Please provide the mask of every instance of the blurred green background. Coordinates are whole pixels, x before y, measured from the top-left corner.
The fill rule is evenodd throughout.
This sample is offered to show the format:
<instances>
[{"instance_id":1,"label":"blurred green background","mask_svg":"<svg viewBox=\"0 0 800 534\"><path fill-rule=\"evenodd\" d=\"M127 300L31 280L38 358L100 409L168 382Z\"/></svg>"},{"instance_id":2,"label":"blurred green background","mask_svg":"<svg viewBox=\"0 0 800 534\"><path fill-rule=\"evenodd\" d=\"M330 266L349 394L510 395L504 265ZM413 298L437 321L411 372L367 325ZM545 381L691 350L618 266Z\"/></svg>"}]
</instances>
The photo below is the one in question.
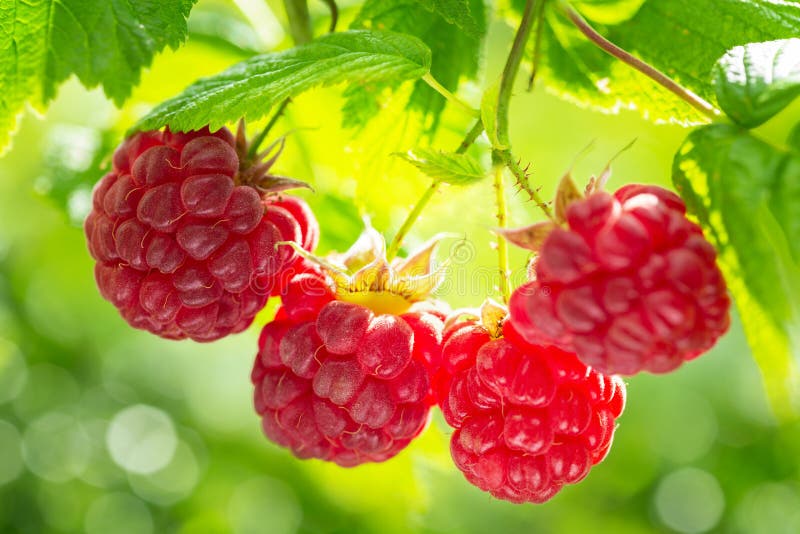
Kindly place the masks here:
<instances>
[{"instance_id":1,"label":"blurred green background","mask_svg":"<svg viewBox=\"0 0 800 534\"><path fill-rule=\"evenodd\" d=\"M90 187L126 128L147 107L177 92L198 76L214 73L253 52L285 44L278 8L272 14L261 0L231 3L202 0L190 18L191 37L184 49L159 55L126 108L118 111L99 93L69 82L43 119L27 114L11 151L0 160L0 532L180 533L407 532L478 533L488 532L695 532L800 533L800 424L776 424L769 412L760 379L736 319L729 334L708 354L667 376L639 376L629 379L629 400L609 456L582 484L567 488L546 505L513 505L496 500L469 485L449 461L448 429L437 412L425 434L391 462L347 470L315 461L300 461L266 441L251 405L250 370L260 326L270 319L268 309L246 333L211 344L165 341L129 328L96 290L80 224L90 205ZM411 148L421 141L418 120L402 113L402 91L389 102L377 121L362 132L342 131L337 88L311 92L297 99L275 133L290 133L278 171L311 182L317 193L305 194L323 226L322 251L345 249L360 232L362 215L391 237L428 181L391 153ZM633 180L669 185L671 158L687 131L677 126L648 124L629 110L613 117L581 110L538 89L528 94L520 84L512 109L512 140L546 197L582 148L594 140L594 149L576 162L575 175L579 182L600 171L610 157L634 138L638 141L615 162L611 189ZM441 190L409 237L409 248L444 230L468 238L439 296L455 307L478 306L487 295L497 297L491 183ZM487 79L498 73L513 30L500 22L491 28L486 55ZM471 124L458 110L447 109L434 146L453 149ZM521 225L540 218L523 194L512 195L512 223ZM777 141L800 115L796 105L760 130ZM514 253L515 281L522 281L526 256ZM475 105L480 98L479 87L465 86L460 93ZM486 158L485 143L473 152Z\"/></svg>"}]
</instances>

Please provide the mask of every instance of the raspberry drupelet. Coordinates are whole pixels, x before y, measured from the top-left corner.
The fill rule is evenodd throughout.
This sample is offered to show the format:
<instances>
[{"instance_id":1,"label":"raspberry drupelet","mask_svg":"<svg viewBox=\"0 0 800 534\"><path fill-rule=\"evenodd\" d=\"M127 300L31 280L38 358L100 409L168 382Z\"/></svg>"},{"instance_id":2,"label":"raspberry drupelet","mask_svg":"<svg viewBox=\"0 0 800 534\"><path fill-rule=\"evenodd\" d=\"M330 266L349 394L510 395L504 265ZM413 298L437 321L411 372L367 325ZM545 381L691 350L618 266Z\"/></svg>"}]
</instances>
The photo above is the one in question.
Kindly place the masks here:
<instances>
[{"instance_id":1,"label":"raspberry drupelet","mask_svg":"<svg viewBox=\"0 0 800 534\"><path fill-rule=\"evenodd\" d=\"M274 246L280 241L294 241L311 248L316 244L318 225L302 200L277 195L286 188L299 186L299 182L267 174L276 157L262 163L247 157L243 128L236 139L225 127L211 134L207 129L191 132L150 131L134 134L115 151L112 170L96 185L93 195L93 207L84 224L90 254L96 260L95 275L101 295L117 307L124 319L133 326L170 339L192 338L197 341L211 341L246 329L277 287L279 274L298 257L290 248Z\"/></svg>"},{"instance_id":2,"label":"raspberry drupelet","mask_svg":"<svg viewBox=\"0 0 800 534\"><path fill-rule=\"evenodd\" d=\"M518 503L526 502L541 503L550 499L567 484L574 484L586 477L592 466L603 460L610 449L617 419L623 411L625 400L625 385L618 377L601 375L581 362L576 355L553 347L527 343L504 317L505 309L490 303L484 306L496 318L482 323L474 318L449 324L444 334L441 369L436 374L435 387L445 419L455 430L451 438L451 452L454 462L470 483L500 499Z\"/></svg>"}]
</instances>

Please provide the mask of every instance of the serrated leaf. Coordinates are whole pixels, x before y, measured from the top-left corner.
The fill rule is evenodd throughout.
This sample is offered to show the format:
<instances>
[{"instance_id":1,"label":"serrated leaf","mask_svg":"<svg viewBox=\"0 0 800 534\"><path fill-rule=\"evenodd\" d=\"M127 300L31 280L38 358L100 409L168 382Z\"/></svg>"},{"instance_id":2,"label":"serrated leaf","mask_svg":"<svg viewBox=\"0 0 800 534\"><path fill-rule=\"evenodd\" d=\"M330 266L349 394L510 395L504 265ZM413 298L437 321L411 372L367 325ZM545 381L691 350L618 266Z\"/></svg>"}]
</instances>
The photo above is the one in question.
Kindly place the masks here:
<instances>
[{"instance_id":1,"label":"serrated leaf","mask_svg":"<svg viewBox=\"0 0 800 534\"><path fill-rule=\"evenodd\" d=\"M449 23L456 26L474 38L481 38L486 31L484 17L482 13L478 18L472 12L472 3L468 0L418 0L419 4L432 12L436 13Z\"/></svg>"},{"instance_id":2,"label":"serrated leaf","mask_svg":"<svg viewBox=\"0 0 800 534\"><path fill-rule=\"evenodd\" d=\"M429 149L419 148L397 155L409 162L437 183L446 183L451 185L464 186L473 184L485 178L487 173L476 159L467 154L437 151Z\"/></svg>"},{"instance_id":3,"label":"serrated leaf","mask_svg":"<svg viewBox=\"0 0 800 534\"><path fill-rule=\"evenodd\" d=\"M432 50L431 74L447 89L454 92L463 78L472 78L477 74L480 48L485 31L485 9L483 0L366 0L350 28L369 28L391 30L418 37ZM408 103L408 108L422 113L427 122L426 129L429 133L435 131L438 126L439 117L446 104L444 98L427 84L421 81L416 83ZM361 99L365 97L377 98L386 88L385 84L364 93L356 93L353 98ZM355 119L364 119L357 124L351 115L347 119L348 124L362 126L373 114L356 114ZM445 8L451 5L469 5L469 10L460 12L459 16ZM477 33L465 31L462 26L468 25L471 18L477 27ZM352 111L357 104L348 102L347 109ZM448 13L447 17L443 16L444 10Z\"/></svg>"},{"instance_id":4,"label":"serrated leaf","mask_svg":"<svg viewBox=\"0 0 800 534\"><path fill-rule=\"evenodd\" d=\"M800 26L800 2L783 0L647 0L631 19L606 28L597 27L610 41L641 58L713 104L715 97L709 74L717 60L730 48L748 43L795 37ZM645 117L656 122L671 122L686 125L709 122L691 107L647 78L593 46L559 14L551 11L547 17L548 24L544 36L542 73L549 86L559 95L581 105L612 112L627 108L639 110Z\"/></svg>"},{"instance_id":5,"label":"serrated leaf","mask_svg":"<svg viewBox=\"0 0 800 534\"><path fill-rule=\"evenodd\" d=\"M715 66L713 75L718 103L724 112L737 123L749 128L762 124L790 104L800 93L800 39L788 39L757 43L752 43L729 50L718 62Z\"/></svg>"},{"instance_id":6,"label":"serrated leaf","mask_svg":"<svg viewBox=\"0 0 800 534\"><path fill-rule=\"evenodd\" d=\"M357 30L324 35L310 43L282 52L255 56L237 64L216 76L200 79L175 97L161 104L140 120L134 129L156 129L166 125L178 131L197 129L205 125L215 129L243 117L252 120L265 116L274 105L314 87L349 82L364 84L417 79L429 71L430 65L430 50L420 40L411 36L390 32Z\"/></svg>"},{"instance_id":7,"label":"serrated leaf","mask_svg":"<svg viewBox=\"0 0 800 534\"><path fill-rule=\"evenodd\" d=\"M54 97L61 82L75 74L84 86L89 88L102 85L105 93L120 106L140 79L140 71L152 62L154 54L168 45L176 49L186 37L186 19L196 0L138 0L134 2L119 0L39 0L24 2L13 0L0 0L0 148L5 147L15 126L16 118L27 101L40 110Z\"/></svg>"},{"instance_id":8,"label":"serrated leaf","mask_svg":"<svg viewBox=\"0 0 800 534\"><path fill-rule=\"evenodd\" d=\"M690 134L676 156L673 167L673 181L683 196L691 213L697 216L707 233L714 241L720 253L719 261L737 305L751 349L762 372L774 410L783 417L791 416L791 407L799 392L789 386L796 377L797 362L791 357L800 347L792 346L790 332L799 319L797 297L792 287L787 287L785 266L800 259L800 157L797 153L778 149L733 126L713 125L698 130ZM775 220L772 226L765 225L766 212ZM788 253L775 245L781 242L787 243Z\"/></svg>"}]
</instances>

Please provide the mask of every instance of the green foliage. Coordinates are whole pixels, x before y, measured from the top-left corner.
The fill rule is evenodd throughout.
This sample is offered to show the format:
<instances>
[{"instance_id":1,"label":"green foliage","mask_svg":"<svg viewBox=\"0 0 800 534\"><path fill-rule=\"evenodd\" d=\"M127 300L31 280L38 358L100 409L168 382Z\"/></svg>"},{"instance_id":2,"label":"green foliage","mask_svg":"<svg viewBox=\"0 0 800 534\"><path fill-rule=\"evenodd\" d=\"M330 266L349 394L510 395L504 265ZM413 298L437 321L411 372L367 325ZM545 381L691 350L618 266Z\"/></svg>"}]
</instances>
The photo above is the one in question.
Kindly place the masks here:
<instances>
[{"instance_id":1,"label":"green foliage","mask_svg":"<svg viewBox=\"0 0 800 534\"><path fill-rule=\"evenodd\" d=\"M174 98L164 102L139 121L135 128L144 130L155 129L167 125L177 130L193 130L208 124L214 130L239 118L256 119L265 116L274 105L314 87L346 82L377 83L387 80L406 80L419 78L429 70L431 58L429 49L419 39L392 32L358 30L325 35L308 44L281 52L254 56L215 76L200 79Z\"/></svg>"},{"instance_id":2,"label":"green foliage","mask_svg":"<svg viewBox=\"0 0 800 534\"><path fill-rule=\"evenodd\" d=\"M800 258L800 182L796 179L800 172L800 154L779 149L733 126L715 125L700 129L690 134L674 160L673 179L692 213L696 215L720 252L720 262L737 305L754 354L764 375L775 411L784 416L790 413L795 394L788 379L793 371L790 332L799 319L800 297L794 287L790 287L786 274ZM775 244L786 243L787 250ZM766 227L765 222L774 221Z\"/></svg>"},{"instance_id":3,"label":"green foliage","mask_svg":"<svg viewBox=\"0 0 800 534\"><path fill-rule=\"evenodd\" d=\"M500 139L498 133L497 115L498 101L500 86L500 81L499 79L489 87L484 93L481 103L481 117L486 134L494 148L500 150L508 148Z\"/></svg>"},{"instance_id":4,"label":"green foliage","mask_svg":"<svg viewBox=\"0 0 800 534\"><path fill-rule=\"evenodd\" d=\"M446 183L451 185L466 186L483 180L487 175L486 171L475 158L467 154L463 154L438 151L430 149L419 148L397 155L412 164L437 183Z\"/></svg>"},{"instance_id":5,"label":"green foliage","mask_svg":"<svg viewBox=\"0 0 800 534\"><path fill-rule=\"evenodd\" d=\"M789 39L758 43L753 43L736 47L726 53L715 66L714 77L717 99L724 112L736 122L749 128L762 124L790 104L800 93L800 39Z\"/></svg>"},{"instance_id":6,"label":"green foliage","mask_svg":"<svg viewBox=\"0 0 800 534\"><path fill-rule=\"evenodd\" d=\"M120 106L130 94L132 87L138 83L141 69L151 64L154 54L168 45L176 49L187 35L186 19L196 0L138 0L134 2L119 0L40 0L28 2L13 0L0 0L0 148L5 147L15 126L16 117L27 101L41 110L55 95L59 84L74 74L88 88L102 84L105 93Z\"/></svg>"},{"instance_id":7,"label":"green foliage","mask_svg":"<svg viewBox=\"0 0 800 534\"><path fill-rule=\"evenodd\" d=\"M477 76L482 39L486 31L485 8L482 0L367 0L352 24L353 28L387 29L418 37L428 45L432 53L431 73L447 90L456 91L462 78ZM428 130L432 132L438 127L439 117L446 103L443 97L421 80L415 86L408 103L408 108L421 112L427 120ZM369 99L375 100L388 84L367 87L348 93L349 101L345 107L346 111L358 106L371 112L360 114L346 113L344 126L363 126L378 109L373 105L371 111L362 104Z\"/></svg>"},{"instance_id":8,"label":"green foliage","mask_svg":"<svg viewBox=\"0 0 800 534\"><path fill-rule=\"evenodd\" d=\"M714 94L710 73L716 61L731 48L748 43L794 37L800 24L800 4L793 2L774 2L767 0L720 0L713 2L698 2L694 0L647 0L630 20L607 27L602 33L612 42L643 59L702 97L713 102ZM644 117L657 122L669 121L686 125L707 122L699 114L652 82L593 46L559 14L551 11L547 16L548 26L544 30L543 73L548 83L560 95L579 104L609 111L630 108L638 109Z\"/></svg>"}]
</instances>

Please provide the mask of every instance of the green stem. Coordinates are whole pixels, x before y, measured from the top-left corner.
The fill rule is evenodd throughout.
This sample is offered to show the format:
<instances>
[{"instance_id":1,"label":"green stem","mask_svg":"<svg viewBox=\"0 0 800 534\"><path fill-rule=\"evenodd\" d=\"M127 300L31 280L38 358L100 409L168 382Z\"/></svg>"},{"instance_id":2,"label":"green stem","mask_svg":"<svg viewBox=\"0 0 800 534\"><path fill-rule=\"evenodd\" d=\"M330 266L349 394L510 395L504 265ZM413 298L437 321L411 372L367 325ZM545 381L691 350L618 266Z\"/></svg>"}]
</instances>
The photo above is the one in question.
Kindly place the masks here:
<instances>
[{"instance_id":1,"label":"green stem","mask_svg":"<svg viewBox=\"0 0 800 534\"><path fill-rule=\"evenodd\" d=\"M571 6L563 0L560 5L562 9L571 22L594 44L610 55L618 59L640 72L677 96L706 116L713 120L718 118L719 112L715 107L698 95L679 84L657 69L614 44L601 35Z\"/></svg>"},{"instance_id":2,"label":"green stem","mask_svg":"<svg viewBox=\"0 0 800 534\"><path fill-rule=\"evenodd\" d=\"M248 152L248 156L252 158L257 154L259 148L271 130L285 111L291 99L287 97L280 105L265 127L251 142Z\"/></svg>"},{"instance_id":3,"label":"green stem","mask_svg":"<svg viewBox=\"0 0 800 534\"><path fill-rule=\"evenodd\" d=\"M434 181L423 194L412 209L401 226L390 245L387 251L387 259L390 260L396 256L406 236L429 202L438 190L439 182ZM478 119L459 146L455 153L464 153L472 144L483 131L483 125L482 120Z\"/></svg>"},{"instance_id":4,"label":"green stem","mask_svg":"<svg viewBox=\"0 0 800 534\"><path fill-rule=\"evenodd\" d=\"M460 107L471 115L479 117L481 113L459 98L442 85L428 72L421 79L450 102Z\"/></svg>"},{"instance_id":5,"label":"green stem","mask_svg":"<svg viewBox=\"0 0 800 534\"><path fill-rule=\"evenodd\" d=\"M463 154L475 141L481 134L484 130L484 126L482 121L479 117L478 119L468 133L455 152L458 154Z\"/></svg>"},{"instance_id":6,"label":"green stem","mask_svg":"<svg viewBox=\"0 0 800 534\"><path fill-rule=\"evenodd\" d=\"M523 11L523 15L503 71L498 92L498 100L496 113L497 137L503 146L509 146L509 113L510 101L515 80L524 54L524 50L532 27L534 8L534 4L538 2L543 4L544 0L528 0Z\"/></svg>"},{"instance_id":7,"label":"green stem","mask_svg":"<svg viewBox=\"0 0 800 534\"><path fill-rule=\"evenodd\" d=\"M308 6L306 0L283 0L284 7L287 15L290 28L290 33L295 43L299 45L309 42L313 39L313 35Z\"/></svg>"},{"instance_id":8,"label":"green stem","mask_svg":"<svg viewBox=\"0 0 800 534\"><path fill-rule=\"evenodd\" d=\"M331 21L329 27L329 33L335 32L339 16L339 12L338 7L335 0L322 0L328 7L330 11L331 15Z\"/></svg>"},{"instance_id":9,"label":"green stem","mask_svg":"<svg viewBox=\"0 0 800 534\"><path fill-rule=\"evenodd\" d=\"M519 185L537 205L550 220L554 219L553 214L551 209L547 203L542 199L537 190L530 183L525 169L521 168L517 160L509 150L494 151L494 153L512 173L516 179Z\"/></svg>"},{"instance_id":10,"label":"green stem","mask_svg":"<svg viewBox=\"0 0 800 534\"><path fill-rule=\"evenodd\" d=\"M499 228L507 228L508 224L508 211L507 207L503 174L504 167L496 163L495 168L494 186L496 195L497 219ZM510 297L509 266L508 244L504 238L498 237L497 243L498 261L498 266L500 274L500 289L504 302L508 304Z\"/></svg>"},{"instance_id":11,"label":"green stem","mask_svg":"<svg viewBox=\"0 0 800 534\"><path fill-rule=\"evenodd\" d=\"M433 182L423 194L417 202L398 231L386 253L387 260L391 261L397 254L405 238L413 225L419 217L426 206L438 189L439 182Z\"/></svg>"}]
</instances>

